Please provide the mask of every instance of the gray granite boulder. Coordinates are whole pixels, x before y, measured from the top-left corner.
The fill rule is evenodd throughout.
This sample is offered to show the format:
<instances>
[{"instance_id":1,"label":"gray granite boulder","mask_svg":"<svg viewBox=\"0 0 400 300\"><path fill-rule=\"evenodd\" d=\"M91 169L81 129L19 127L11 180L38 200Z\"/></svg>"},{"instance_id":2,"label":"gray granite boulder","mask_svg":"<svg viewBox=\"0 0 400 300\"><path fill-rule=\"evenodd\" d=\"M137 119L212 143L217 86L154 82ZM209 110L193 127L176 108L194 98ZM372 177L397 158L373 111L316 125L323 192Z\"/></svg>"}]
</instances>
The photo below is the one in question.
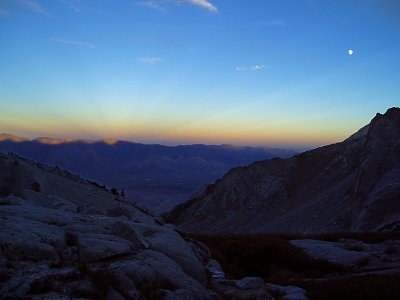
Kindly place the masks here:
<instances>
[{"instance_id":1,"label":"gray granite boulder","mask_svg":"<svg viewBox=\"0 0 400 300\"><path fill-rule=\"evenodd\" d=\"M373 258L370 254L359 251L355 251L347 249L340 243L334 242L323 241L315 240L291 240L290 243L302 249L311 257L316 259L330 261L328 262L340 264L346 266L355 266L361 262Z\"/></svg>"},{"instance_id":2,"label":"gray granite boulder","mask_svg":"<svg viewBox=\"0 0 400 300\"><path fill-rule=\"evenodd\" d=\"M250 289L258 289L263 287L264 283L263 279L259 277L246 277L236 281L235 284L238 288L245 290Z\"/></svg>"}]
</instances>

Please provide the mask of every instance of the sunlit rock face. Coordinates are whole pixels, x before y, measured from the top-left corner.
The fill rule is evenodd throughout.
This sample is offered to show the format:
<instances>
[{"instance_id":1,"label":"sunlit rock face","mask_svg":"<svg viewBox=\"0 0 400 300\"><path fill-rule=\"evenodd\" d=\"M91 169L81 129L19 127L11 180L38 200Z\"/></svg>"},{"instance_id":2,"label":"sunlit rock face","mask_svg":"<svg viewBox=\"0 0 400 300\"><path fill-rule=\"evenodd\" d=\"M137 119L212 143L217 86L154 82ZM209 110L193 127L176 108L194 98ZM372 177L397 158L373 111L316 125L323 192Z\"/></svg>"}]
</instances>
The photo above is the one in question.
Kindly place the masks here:
<instances>
[{"instance_id":1,"label":"sunlit rock face","mask_svg":"<svg viewBox=\"0 0 400 300\"><path fill-rule=\"evenodd\" d=\"M303 153L288 159L274 159L257 162L245 167L235 168L229 171L223 178L208 186L191 198L187 203L178 206L168 214L168 219L177 224L178 228L185 231L207 233L264 233L268 232L301 233L314 233L344 231L368 231L393 230L400 227L400 108L391 108L384 114L378 114L369 124L341 143L334 144Z\"/></svg>"},{"instance_id":2,"label":"sunlit rock face","mask_svg":"<svg viewBox=\"0 0 400 300\"><path fill-rule=\"evenodd\" d=\"M206 246L193 242L187 242L174 230L174 226L167 224L132 201L117 196L93 182L89 182L76 175L11 155L0 155L0 295L5 298L70 299L74 298L97 299L160 299L177 295L190 295L191 299L220 299L215 293L207 289L208 279L206 267L210 259L209 252L199 249Z\"/></svg>"}]
</instances>

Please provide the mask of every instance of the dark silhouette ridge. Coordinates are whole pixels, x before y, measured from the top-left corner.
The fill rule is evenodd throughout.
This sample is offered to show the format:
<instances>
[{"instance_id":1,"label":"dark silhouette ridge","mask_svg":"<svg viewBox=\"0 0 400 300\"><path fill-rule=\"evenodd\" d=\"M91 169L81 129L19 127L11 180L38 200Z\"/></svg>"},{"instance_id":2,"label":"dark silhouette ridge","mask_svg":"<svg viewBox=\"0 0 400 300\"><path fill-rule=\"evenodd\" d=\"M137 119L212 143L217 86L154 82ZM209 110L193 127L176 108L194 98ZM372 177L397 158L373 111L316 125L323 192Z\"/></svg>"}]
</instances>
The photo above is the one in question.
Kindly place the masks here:
<instances>
[{"instance_id":1,"label":"dark silhouette ridge","mask_svg":"<svg viewBox=\"0 0 400 300\"><path fill-rule=\"evenodd\" d=\"M223 178L208 186L185 203L178 206L168 214L168 219L177 224L182 231L206 233L256 233L277 232L310 233L348 231L366 231L395 230L400 228L400 158L400 108L391 108L384 114L377 114L370 123L345 141L308 151L287 159L275 159L256 162L247 167L235 168L229 171Z\"/></svg>"}]
</instances>

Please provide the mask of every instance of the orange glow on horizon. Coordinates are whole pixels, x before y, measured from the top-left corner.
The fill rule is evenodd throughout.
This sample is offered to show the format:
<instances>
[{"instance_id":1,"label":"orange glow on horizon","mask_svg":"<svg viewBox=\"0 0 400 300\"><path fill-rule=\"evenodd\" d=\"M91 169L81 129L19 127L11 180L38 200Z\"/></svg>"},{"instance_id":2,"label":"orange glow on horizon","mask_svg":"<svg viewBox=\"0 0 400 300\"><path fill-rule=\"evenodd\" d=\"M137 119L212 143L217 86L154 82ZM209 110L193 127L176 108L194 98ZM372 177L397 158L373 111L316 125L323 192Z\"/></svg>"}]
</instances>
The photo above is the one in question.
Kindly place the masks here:
<instances>
[{"instance_id":1,"label":"orange glow on horizon","mask_svg":"<svg viewBox=\"0 0 400 300\"><path fill-rule=\"evenodd\" d=\"M192 121L177 119L156 118L145 120L138 117L133 119L119 118L112 119L98 118L86 118L84 123L78 119L70 118L59 120L54 117L50 118L32 116L28 118L9 118L5 117L0 119L0 127L2 132L32 139L39 137L52 137L49 141L41 140L47 143L58 143L78 140L79 139L96 141L101 140L111 144L119 140L147 143L174 144L230 144L234 145L296 147L311 147L340 142L362 127L358 124L334 124L328 121L322 122L320 126L316 126L311 122L297 119L269 120L263 123L259 120L255 119L246 120L217 118Z\"/></svg>"},{"instance_id":2,"label":"orange glow on horizon","mask_svg":"<svg viewBox=\"0 0 400 300\"><path fill-rule=\"evenodd\" d=\"M27 137L31 139L37 139L39 142L49 144L58 144L79 141L90 143L101 141L110 144L114 144L119 141L126 141L146 143L156 143L173 145L176 144L228 144L244 146L244 145L257 146L303 147L318 146L339 142L350 136L353 132L338 134L334 132L324 135L317 132L311 132L300 130L293 132L285 130L260 132L253 130L232 128L231 130L219 128L219 130L209 131L180 130L175 132L169 131L165 133L161 133L153 130L131 133L121 130L117 133L113 133L108 131L103 133L99 130L94 131L88 130L83 132L67 130L46 133L42 131L37 133L25 131L12 132L12 134L22 137Z\"/></svg>"}]
</instances>

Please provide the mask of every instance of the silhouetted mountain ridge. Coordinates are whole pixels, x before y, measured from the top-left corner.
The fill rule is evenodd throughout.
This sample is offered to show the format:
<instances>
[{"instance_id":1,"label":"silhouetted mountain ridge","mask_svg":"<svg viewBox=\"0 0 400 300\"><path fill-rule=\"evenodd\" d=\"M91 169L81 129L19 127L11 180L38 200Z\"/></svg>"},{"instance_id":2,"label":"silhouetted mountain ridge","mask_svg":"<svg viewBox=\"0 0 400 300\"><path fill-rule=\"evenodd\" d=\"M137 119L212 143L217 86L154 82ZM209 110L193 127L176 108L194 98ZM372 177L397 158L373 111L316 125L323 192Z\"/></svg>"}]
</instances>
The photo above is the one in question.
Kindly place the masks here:
<instances>
[{"instance_id":1,"label":"silhouetted mountain ridge","mask_svg":"<svg viewBox=\"0 0 400 300\"><path fill-rule=\"evenodd\" d=\"M20 142L27 141L27 139L13 135L4 133L1 133L0 136L0 142L7 141L16 142Z\"/></svg>"},{"instance_id":2,"label":"silhouetted mountain ridge","mask_svg":"<svg viewBox=\"0 0 400 300\"><path fill-rule=\"evenodd\" d=\"M311 233L345 231L366 231L389 230L400 228L400 108L391 108L384 114L377 114L370 123L345 141L302 153L287 159L274 159L255 162L249 166L231 169L222 179L210 185L194 196L187 203L177 206L168 216L170 220L176 223L181 230L193 232L212 233L294 232L299 233Z\"/></svg>"}]
</instances>

